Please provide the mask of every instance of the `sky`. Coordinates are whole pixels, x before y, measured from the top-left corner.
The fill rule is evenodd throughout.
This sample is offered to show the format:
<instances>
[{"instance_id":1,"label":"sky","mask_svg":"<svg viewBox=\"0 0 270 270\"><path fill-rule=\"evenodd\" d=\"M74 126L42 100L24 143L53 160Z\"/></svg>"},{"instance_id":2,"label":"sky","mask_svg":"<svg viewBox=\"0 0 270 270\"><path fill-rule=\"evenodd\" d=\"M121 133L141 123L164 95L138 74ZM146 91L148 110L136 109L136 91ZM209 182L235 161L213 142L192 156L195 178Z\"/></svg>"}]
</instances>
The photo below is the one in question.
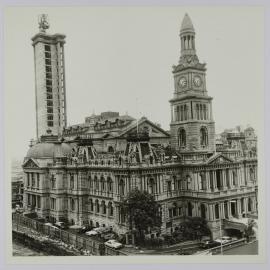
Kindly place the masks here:
<instances>
[{"instance_id":1,"label":"sky","mask_svg":"<svg viewBox=\"0 0 270 270\"><path fill-rule=\"evenodd\" d=\"M263 114L264 58L263 52L264 48L263 9L256 7L178 7L71 7L67 8L15 7L6 9L4 29L5 69L5 125L8 150L11 157L20 159L26 155L30 140L36 136L34 59L31 39L38 31L38 15L43 13L48 14L50 26L48 34L61 33L66 34L65 57L67 108L68 125L83 123L85 116L111 110L137 117L145 116L154 122L160 123L162 128L168 131L171 118L169 100L173 97L174 88L172 66L177 65L180 55L180 46L179 31L184 14L189 13L196 32L196 50L200 61L207 64L206 82L208 94L213 97L213 113L217 132L240 125L244 127L251 126L258 130Z\"/></svg>"}]
</instances>

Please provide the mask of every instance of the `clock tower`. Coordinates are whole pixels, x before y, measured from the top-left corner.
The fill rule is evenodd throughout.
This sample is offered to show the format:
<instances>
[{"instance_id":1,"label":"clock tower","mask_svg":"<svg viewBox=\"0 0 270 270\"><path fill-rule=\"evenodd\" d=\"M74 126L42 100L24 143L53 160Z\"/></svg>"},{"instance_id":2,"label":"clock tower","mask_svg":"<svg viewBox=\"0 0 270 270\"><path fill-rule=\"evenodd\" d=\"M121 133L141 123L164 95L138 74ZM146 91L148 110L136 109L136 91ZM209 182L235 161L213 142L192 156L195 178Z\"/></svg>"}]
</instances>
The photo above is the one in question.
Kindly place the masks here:
<instances>
[{"instance_id":1,"label":"clock tower","mask_svg":"<svg viewBox=\"0 0 270 270\"><path fill-rule=\"evenodd\" d=\"M172 147L181 153L186 154L193 152L202 153L211 153L215 151L215 128L212 113L212 97L208 96L206 88L206 84L205 75L206 71L205 64L200 62L196 54L195 41L195 31L191 20L187 13L185 15L181 27L180 33L181 49L181 54L179 62L177 66L173 66L174 86L174 93L173 97L170 101L171 107L171 122L170 126L171 134L171 143Z\"/></svg>"}]
</instances>

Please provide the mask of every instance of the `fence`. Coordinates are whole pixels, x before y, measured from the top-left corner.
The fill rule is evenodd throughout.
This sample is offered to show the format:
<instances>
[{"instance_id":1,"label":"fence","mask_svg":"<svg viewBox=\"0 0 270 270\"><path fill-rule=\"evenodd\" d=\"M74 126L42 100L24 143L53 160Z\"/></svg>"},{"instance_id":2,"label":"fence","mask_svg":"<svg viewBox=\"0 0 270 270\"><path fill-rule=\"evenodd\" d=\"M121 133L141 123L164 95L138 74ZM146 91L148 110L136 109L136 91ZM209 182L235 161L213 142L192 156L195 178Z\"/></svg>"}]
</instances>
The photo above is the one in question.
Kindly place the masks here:
<instances>
[{"instance_id":1,"label":"fence","mask_svg":"<svg viewBox=\"0 0 270 270\"><path fill-rule=\"evenodd\" d=\"M23 232L27 234L31 234L32 229L33 230L47 236L52 239L57 239L69 245L73 245L77 249L81 249L89 251L93 255L107 255L111 256L120 255L128 255L124 253L124 252L110 248L105 245L105 250L102 251L103 242L96 240L86 236L81 236L77 234L72 232L59 229L30 218L17 213L12 213L12 230L19 231Z\"/></svg>"},{"instance_id":2,"label":"fence","mask_svg":"<svg viewBox=\"0 0 270 270\"><path fill-rule=\"evenodd\" d=\"M223 244L222 247L220 246L215 247L205 250L201 252L196 253L196 255L201 255L206 254L217 255L221 253L221 248L224 251L232 248L235 247L244 245L246 243L246 239L244 238L241 239L236 241L230 242L226 244Z\"/></svg>"}]
</instances>

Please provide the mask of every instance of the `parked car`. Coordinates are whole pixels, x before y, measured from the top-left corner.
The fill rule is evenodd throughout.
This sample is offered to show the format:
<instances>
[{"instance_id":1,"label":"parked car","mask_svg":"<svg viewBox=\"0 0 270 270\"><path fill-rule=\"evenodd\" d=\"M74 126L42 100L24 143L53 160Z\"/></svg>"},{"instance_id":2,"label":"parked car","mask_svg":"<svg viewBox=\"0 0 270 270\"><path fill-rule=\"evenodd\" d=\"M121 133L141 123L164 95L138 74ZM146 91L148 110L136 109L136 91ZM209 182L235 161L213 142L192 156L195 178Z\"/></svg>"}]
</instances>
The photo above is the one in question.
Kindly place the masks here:
<instances>
[{"instance_id":1,"label":"parked car","mask_svg":"<svg viewBox=\"0 0 270 270\"><path fill-rule=\"evenodd\" d=\"M208 240L209 241L205 241L202 245L203 246L201 247L206 249L216 247L221 245L221 243L216 241Z\"/></svg>"},{"instance_id":2,"label":"parked car","mask_svg":"<svg viewBox=\"0 0 270 270\"><path fill-rule=\"evenodd\" d=\"M234 240L232 238L227 236L224 236L220 238L215 240L215 241L220 243L224 245L225 244L229 243L230 242Z\"/></svg>"},{"instance_id":3,"label":"parked car","mask_svg":"<svg viewBox=\"0 0 270 270\"><path fill-rule=\"evenodd\" d=\"M89 236L94 236L98 235L98 232L94 229L86 232L84 233Z\"/></svg>"},{"instance_id":4,"label":"parked car","mask_svg":"<svg viewBox=\"0 0 270 270\"><path fill-rule=\"evenodd\" d=\"M64 230L68 228L68 225L64 222L56 222L54 225L59 228Z\"/></svg>"},{"instance_id":5,"label":"parked car","mask_svg":"<svg viewBox=\"0 0 270 270\"><path fill-rule=\"evenodd\" d=\"M85 232L90 231L94 228L93 227L89 225L86 225L82 227L78 232L79 233L87 233Z\"/></svg>"},{"instance_id":6,"label":"parked car","mask_svg":"<svg viewBox=\"0 0 270 270\"><path fill-rule=\"evenodd\" d=\"M115 240L107 240L109 241L105 242L105 245L112 248L117 249L118 249L122 247L123 247L123 245Z\"/></svg>"}]
</instances>

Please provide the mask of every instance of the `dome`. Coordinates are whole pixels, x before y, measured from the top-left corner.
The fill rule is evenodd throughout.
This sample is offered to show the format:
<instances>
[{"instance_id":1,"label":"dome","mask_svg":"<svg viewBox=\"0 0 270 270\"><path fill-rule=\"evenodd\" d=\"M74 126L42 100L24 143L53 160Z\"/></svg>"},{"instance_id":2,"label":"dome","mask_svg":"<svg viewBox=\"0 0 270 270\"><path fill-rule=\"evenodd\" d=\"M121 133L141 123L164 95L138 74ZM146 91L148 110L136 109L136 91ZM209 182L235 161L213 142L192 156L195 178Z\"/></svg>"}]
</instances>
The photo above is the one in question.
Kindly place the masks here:
<instances>
[{"instance_id":1,"label":"dome","mask_svg":"<svg viewBox=\"0 0 270 270\"><path fill-rule=\"evenodd\" d=\"M26 157L29 158L34 158L38 159L39 158L50 158L63 157L69 155L72 151L72 149L70 145L65 143L60 143L44 142L40 142L31 147L28 151Z\"/></svg>"},{"instance_id":2,"label":"dome","mask_svg":"<svg viewBox=\"0 0 270 270\"><path fill-rule=\"evenodd\" d=\"M187 31L195 32L192 22L188 14L186 13L182 22L181 28L181 32L189 32Z\"/></svg>"}]
</instances>

